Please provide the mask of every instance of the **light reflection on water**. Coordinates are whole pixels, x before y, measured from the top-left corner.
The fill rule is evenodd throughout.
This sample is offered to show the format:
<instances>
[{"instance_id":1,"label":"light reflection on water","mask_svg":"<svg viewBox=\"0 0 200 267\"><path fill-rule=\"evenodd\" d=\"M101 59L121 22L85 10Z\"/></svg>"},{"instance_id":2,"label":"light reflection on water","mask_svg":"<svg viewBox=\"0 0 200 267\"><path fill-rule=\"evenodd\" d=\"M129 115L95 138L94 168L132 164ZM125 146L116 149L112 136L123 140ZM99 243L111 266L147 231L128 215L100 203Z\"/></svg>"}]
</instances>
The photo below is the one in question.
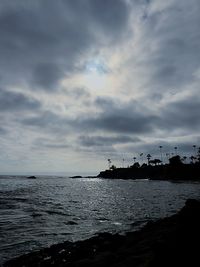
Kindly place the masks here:
<instances>
[{"instance_id":1,"label":"light reflection on water","mask_svg":"<svg viewBox=\"0 0 200 267\"><path fill-rule=\"evenodd\" d=\"M82 179L72 179L61 177L40 177L35 180L30 180L23 177L0 177L0 257L1 261L34 250L67 240L73 241L90 237L96 233L105 231L114 232L122 232L128 230L134 230L143 223L151 219L155 219L169 215L174 213L183 206L186 198L198 198L200 195L200 183L173 183L165 181L129 180L90 179L86 178Z\"/></svg>"}]
</instances>

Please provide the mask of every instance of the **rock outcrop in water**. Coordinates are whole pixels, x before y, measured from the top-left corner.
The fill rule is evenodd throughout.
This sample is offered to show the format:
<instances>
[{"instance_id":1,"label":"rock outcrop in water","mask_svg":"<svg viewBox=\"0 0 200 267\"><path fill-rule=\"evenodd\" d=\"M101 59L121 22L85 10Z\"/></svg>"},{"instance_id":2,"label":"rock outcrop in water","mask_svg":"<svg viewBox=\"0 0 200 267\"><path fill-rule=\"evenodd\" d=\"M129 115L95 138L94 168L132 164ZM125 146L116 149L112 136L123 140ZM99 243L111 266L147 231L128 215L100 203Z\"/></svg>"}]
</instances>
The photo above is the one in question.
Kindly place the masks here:
<instances>
[{"instance_id":1,"label":"rock outcrop in water","mask_svg":"<svg viewBox=\"0 0 200 267\"><path fill-rule=\"evenodd\" d=\"M200 232L200 201L194 200L188 200L182 210L175 215L155 222L150 222L144 227L140 231L128 233L124 236L116 234L103 233L87 240L73 243L69 242L65 242L40 251L31 253L9 261L3 267L42 267L46 266L69 267L103 267L107 266L114 267L127 267L131 266L138 267L167 267L200 266L199 248Z\"/></svg>"},{"instance_id":2,"label":"rock outcrop in water","mask_svg":"<svg viewBox=\"0 0 200 267\"><path fill-rule=\"evenodd\" d=\"M31 179L36 179L36 176L29 176L26 178Z\"/></svg>"}]
</instances>

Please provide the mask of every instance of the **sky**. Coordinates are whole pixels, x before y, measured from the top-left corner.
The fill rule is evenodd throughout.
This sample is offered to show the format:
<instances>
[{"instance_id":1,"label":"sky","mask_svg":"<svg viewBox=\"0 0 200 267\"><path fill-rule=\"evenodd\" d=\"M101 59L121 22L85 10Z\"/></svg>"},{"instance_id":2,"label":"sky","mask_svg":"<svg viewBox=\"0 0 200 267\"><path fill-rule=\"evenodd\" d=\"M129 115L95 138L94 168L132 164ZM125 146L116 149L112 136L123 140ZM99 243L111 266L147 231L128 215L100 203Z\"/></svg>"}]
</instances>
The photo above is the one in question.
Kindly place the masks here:
<instances>
[{"instance_id":1,"label":"sky","mask_svg":"<svg viewBox=\"0 0 200 267\"><path fill-rule=\"evenodd\" d=\"M176 145L180 154L188 156L194 154L193 145L200 146L200 98L199 94L200 74L200 0L194 0L74 0L1 0L0 5L0 154L0 172L97 172L106 168L108 157L118 167L122 166L124 158L125 165L131 164L134 156L142 162L149 152L153 157L159 157L159 146L162 146L163 158L166 153L173 153ZM139 155L143 152L143 159Z\"/></svg>"}]
</instances>

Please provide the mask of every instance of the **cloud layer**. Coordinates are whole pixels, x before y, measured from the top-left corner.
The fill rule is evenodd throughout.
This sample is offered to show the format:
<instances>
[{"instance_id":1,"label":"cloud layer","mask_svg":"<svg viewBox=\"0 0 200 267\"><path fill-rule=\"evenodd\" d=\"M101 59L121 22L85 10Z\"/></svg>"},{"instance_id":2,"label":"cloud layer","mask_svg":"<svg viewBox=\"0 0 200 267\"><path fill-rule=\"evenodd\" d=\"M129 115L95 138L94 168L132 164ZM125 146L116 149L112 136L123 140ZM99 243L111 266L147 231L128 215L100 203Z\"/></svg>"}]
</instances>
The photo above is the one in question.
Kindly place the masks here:
<instances>
[{"instance_id":1,"label":"cloud layer","mask_svg":"<svg viewBox=\"0 0 200 267\"><path fill-rule=\"evenodd\" d=\"M123 37L124 30L127 26L129 12L127 4L121 0L97 1L87 0L83 2L78 0L68 1L60 0L56 1L50 0L36 0L34 2L23 0L10 3L6 1L1 1L0 12L0 29L1 33L0 40L0 46L1 68L0 77L5 84L24 83L35 90L42 89L50 91L56 90L59 81L63 79L65 75L71 75L74 71L78 71L82 66L82 58L87 57L87 53L99 46L109 45L114 45L114 41Z\"/></svg>"},{"instance_id":2,"label":"cloud layer","mask_svg":"<svg viewBox=\"0 0 200 267\"><path fill-rule=\"evenodd\" d=\"M199 32L200 18L200 5L198 0L184 1L172 0L165 2L161 0L61 0L9 1L3 0L0 4L0 115L1 122L0 133L2 155L0 163L2 171L19 171L22 165L21 171L44 171L48 169L55 171L74 171L79 165L80 170L98 170L105 167L105 158L112 157L116 159L125 156L130 158L143 152L159 155L159 145L163 145L166 153L173 150L176 145L183 154L192 154L192 144L199 145L200 120L198 115L200 111L199 85L200 79L200 36Z\"/></svg>"}]
</instances>

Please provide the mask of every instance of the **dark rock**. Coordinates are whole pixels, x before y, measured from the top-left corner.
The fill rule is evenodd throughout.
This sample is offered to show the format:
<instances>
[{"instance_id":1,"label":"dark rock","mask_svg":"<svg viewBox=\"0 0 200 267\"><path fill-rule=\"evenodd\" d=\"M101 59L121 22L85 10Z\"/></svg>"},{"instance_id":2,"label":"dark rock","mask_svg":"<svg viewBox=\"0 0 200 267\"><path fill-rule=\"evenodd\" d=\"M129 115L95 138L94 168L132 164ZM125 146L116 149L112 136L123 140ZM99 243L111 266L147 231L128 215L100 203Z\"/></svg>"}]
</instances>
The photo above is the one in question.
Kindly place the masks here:
<instances>
[{"instance_id":1,"label":"dark rock","mask_svg":"<svg viewBox=\"0 0 200 267\"><path fill-rule=\"evenodd\" d=\"M36 177L34 176L29 176L26 178L31 179L36 179Z\"/></svg>"},{"instance_id":2,"label":"dark rock","mask_svg":"<svg viewBox=\"0 0 200 267\"><path fill-rule=\"evenodd\" d=\"M69 221L64 224L68 225L77 225L77 223L73 221Z\"/></svg>"},{"instance_id":3,"label":"dark rock","mask_svg":"<svg viewBox=\"0 0 200 267\"><path fill-rule=\"evenodd\" d=\"M73 177L68 177L71 178L84 178L81 176L71 176Z\"/></svg>"},{"instance_id":4,"label":"dark rock","mask_svg":"<svg viewBox=\"0 0 200 267\"><path fill-rule=\"evenodd\" d=\"M97 178L97 176L84 176L84 178Z\"/></svg>"}]
</instances>

